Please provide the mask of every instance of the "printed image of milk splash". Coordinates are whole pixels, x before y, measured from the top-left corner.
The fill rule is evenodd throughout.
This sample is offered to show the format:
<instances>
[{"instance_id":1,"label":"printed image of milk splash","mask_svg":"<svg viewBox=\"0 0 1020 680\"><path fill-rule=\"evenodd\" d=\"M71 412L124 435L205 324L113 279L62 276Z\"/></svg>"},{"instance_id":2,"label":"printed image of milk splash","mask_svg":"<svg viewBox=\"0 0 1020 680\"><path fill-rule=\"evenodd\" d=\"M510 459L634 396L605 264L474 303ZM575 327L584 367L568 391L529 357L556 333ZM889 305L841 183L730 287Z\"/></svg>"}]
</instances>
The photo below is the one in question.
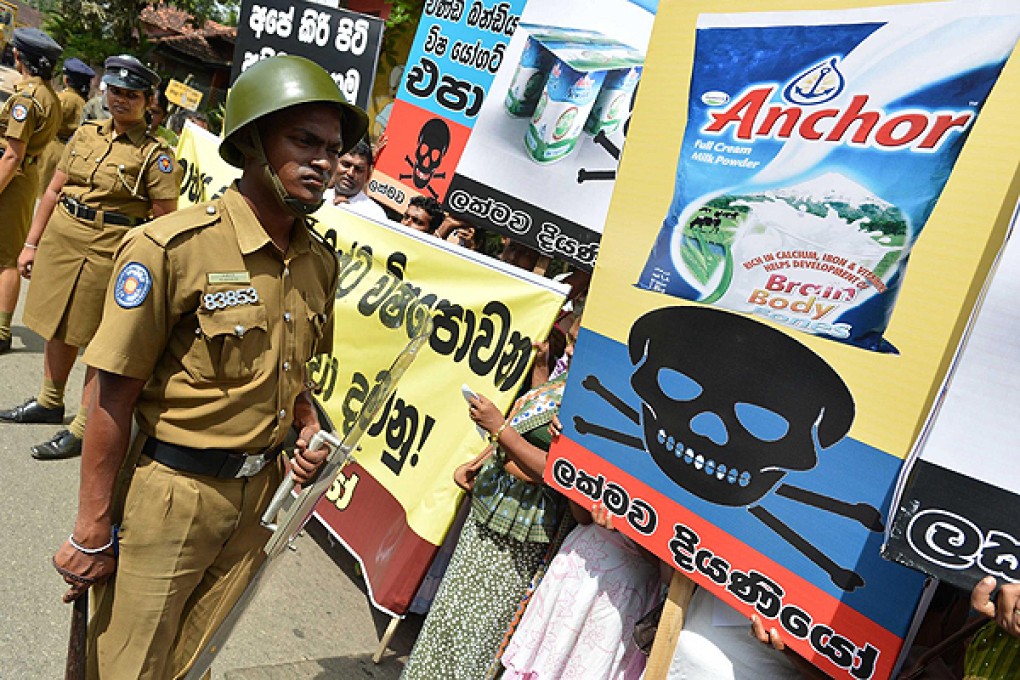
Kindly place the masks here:
<instances>
[{"instance_id":1,"label":"printed image of milk splash","mask_svg":"<svg viewBox=\"0 0 1020 680\"><path fill-rule=\"evenodd\" d=\"M1020 35L1020 4L1006 0L974 0L840 11L702 15L698 21L688 120L681 149L673 201L637 286L766 318L781 325L877 351L897 351L884 337L912 247L928 220L976 117Z\"/></svg>"}]
</instances>

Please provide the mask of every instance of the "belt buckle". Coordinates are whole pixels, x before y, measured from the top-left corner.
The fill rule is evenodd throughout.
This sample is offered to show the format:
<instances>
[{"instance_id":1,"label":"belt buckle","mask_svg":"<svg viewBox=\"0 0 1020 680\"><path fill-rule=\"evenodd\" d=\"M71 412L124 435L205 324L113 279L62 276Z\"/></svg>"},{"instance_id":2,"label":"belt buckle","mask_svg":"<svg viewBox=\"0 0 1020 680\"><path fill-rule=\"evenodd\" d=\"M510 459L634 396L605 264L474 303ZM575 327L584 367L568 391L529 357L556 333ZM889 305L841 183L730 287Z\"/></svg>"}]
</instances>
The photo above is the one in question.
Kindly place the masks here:
<instances>
[{"instance_id":1,"label":"belt buckle","mask_svg":"<svg viewBox=\"0 0 1020 680\"><path fill-rule=\"evenodd\" d=\"M266 454L245 456L245 460L239 470L234 476L235 478L250 477L259 473L266 465L269 459Z\"/></svg>"}]
</instances>

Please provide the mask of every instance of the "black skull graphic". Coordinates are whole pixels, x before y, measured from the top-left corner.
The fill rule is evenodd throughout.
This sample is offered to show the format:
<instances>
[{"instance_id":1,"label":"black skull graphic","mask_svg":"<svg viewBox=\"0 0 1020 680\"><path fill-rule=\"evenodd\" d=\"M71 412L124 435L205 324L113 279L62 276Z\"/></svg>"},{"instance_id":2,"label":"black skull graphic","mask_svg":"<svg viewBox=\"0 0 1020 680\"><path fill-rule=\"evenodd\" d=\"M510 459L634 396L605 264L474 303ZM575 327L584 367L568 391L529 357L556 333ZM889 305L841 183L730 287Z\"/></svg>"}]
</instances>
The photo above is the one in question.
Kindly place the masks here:
<instances>
[{"instance_id":1,"label":"black skull graphic","mask_svg":"<svg viewBox=\"0 0 1020 680\"><path fill-rule=\"evenodd\" d=\"M451 137L450 130L446 122L438 118L434 118L427 121L421 128L413 158L405 155L405 160L411 168L411 173L407 175L401 175L400 179L411 179L415 187L419 189L426 189L436 198L437 194L430 186L432 180L445 178L445 173L437 172L449 148Z\"/></svg>"},{"instance_id":2,"label":"black skull graphic","mask_svg":"<svg viewBox=\"0 0 1020 680\"><path fill-rule=\"evenodd\" d=\"M848 434L856 412L852 395L837 373L815 353L790 336L752 319L712 308L687 306L656 309L638 319L631 329L628 341L629 358L635 367L630 383L642 401L639 412L607 389L595 375L587 375L580 385L598 396L642 430L642 438L573 416L576 433L604 438L647 453L673 482L705 501L723 506L742 507L826 572L835 585L849 592L865 583L853 570L841 567L760 503L772 493L855 521L871 531L883 531L882 513L869 504L845 502L783 481L788 472L809 470L817 464L819 452L836 444Z\"/></svg>"},{"instance_id":3,"label":"black skull graphic","mask_svg":"<svg viewBox=\"0 0 1020 680\"><path fill-rule=\"evenodd\" d=\"M745 506L756 502L775 487L789 471L810 470L817 462L816 449L832 446L848 432L855 413L851 393L833 369L809 349L780 331L740 316L703 307L676 307L657 310L640 318L631 329L628 345L631 362L637 367L630 382L643 401L640 415L646 446L656 463L674 482L699 497L720 505Z\"/></svg>"}]
</instances>

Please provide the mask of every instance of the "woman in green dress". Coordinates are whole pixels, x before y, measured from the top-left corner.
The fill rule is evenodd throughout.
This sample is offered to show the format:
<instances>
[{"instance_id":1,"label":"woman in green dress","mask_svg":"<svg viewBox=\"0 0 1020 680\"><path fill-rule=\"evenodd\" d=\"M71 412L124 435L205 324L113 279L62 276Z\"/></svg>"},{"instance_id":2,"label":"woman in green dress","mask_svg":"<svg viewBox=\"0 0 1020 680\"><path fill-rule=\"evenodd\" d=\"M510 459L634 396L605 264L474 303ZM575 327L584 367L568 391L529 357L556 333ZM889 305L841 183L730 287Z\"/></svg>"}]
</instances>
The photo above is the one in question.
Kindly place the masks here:
<instances>
[{"instance_id":1,"label":"woman in green dress","mask_svg":"<svg viewBox=\"0 0 1020 680\"><path fill-rule=\"evenodd\" d=\"M546 456L551 440L549 425L558 411L567 376L564 371L523 395L505 419L494 404L482 395L470 401L469 416L489 434L492 445L476 458L457 469L454 481L471 492L471 509L444 578L401 678L405 680L479 680L485 677L496 656L516 610L555 539L564 532L562 525L567 501L541 482ZM569 332L566 353L569 358L580 323L577 317Z\"/></svg>"}]
</instances>

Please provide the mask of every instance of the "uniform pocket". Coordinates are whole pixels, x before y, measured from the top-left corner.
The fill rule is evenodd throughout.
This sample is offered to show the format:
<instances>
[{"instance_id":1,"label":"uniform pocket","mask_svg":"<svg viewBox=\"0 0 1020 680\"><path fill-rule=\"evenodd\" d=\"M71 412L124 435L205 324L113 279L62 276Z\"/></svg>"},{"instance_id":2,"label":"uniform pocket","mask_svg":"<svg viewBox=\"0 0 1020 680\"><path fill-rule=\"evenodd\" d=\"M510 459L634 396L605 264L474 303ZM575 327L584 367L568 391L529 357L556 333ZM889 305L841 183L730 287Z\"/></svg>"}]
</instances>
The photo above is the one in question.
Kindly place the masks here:
<instances>
[{"instance_id":1,"label":"uniform pocket","mask_svg":"<svg viewBox=\"0 0 1020 680\"><path fill-rule=\"evenodd\" d=\"M91 183L90 179L95 169L94 150L87 144L76 145L73 148L70 156L68 160L68 169L69 185L87 186Z\"/></svg>"},{"instance_id":2,"label":"uniform pocket","mask_svg":"<svg viewBox=\"0 0 1020 680\"><path fill-rule=\"evenodd\" d=\"M263 357L268 350L268 321L265 307L249 305L242 307L230 307L213 311L200 310L197 315L198 329L196 341L185 360L187 370L197 379L214 381L233 382L245 380L257 375L262 371Z\"/></svg>"}]
</instances>

